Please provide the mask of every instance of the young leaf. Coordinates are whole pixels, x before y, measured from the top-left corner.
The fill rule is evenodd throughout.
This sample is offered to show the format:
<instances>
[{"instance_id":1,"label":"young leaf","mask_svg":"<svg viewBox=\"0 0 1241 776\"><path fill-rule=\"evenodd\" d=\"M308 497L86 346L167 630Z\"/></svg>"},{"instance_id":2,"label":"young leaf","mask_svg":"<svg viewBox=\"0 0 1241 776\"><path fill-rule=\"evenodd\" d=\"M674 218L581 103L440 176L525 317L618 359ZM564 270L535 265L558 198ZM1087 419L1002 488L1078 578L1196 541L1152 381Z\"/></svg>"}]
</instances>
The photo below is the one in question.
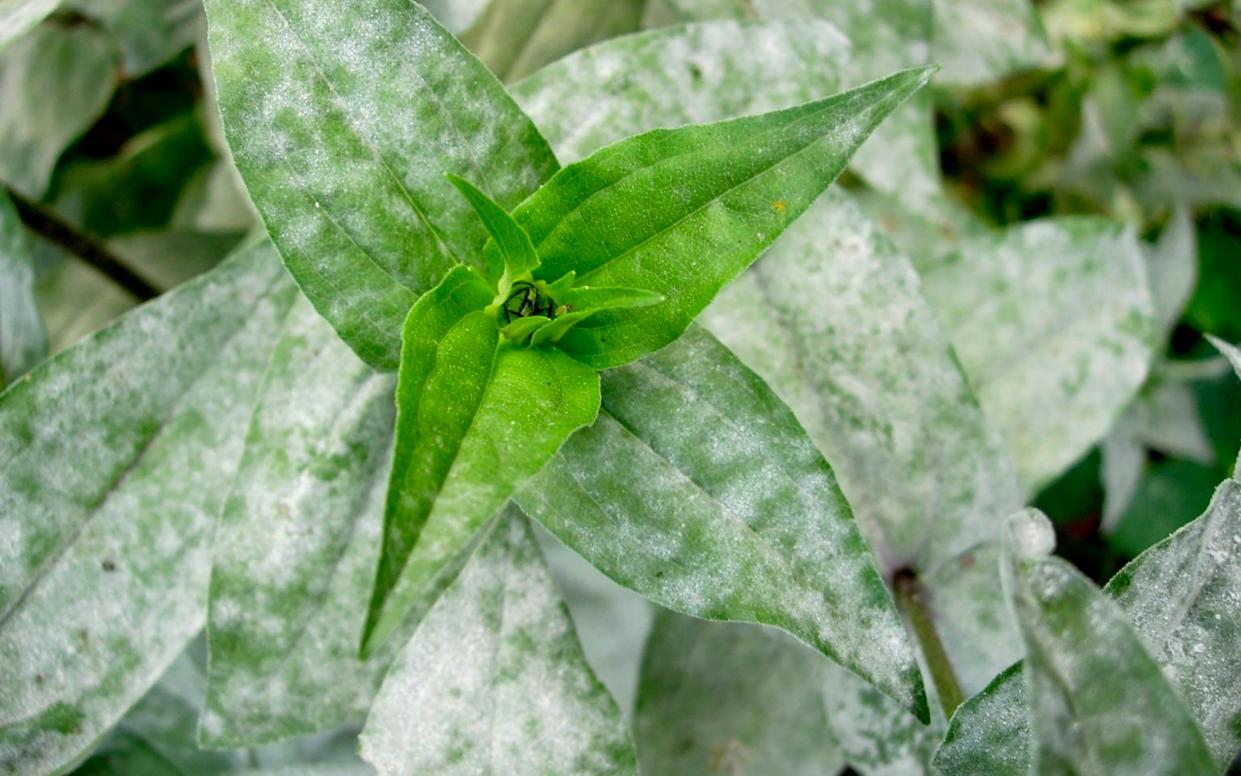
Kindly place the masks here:
<instances>
[{"instance_id":1,"label":"young leaf","mask_svg":"<svg viewBox=\"0 0 1241 776\"><path fill-rule=\"evenodd\" d=\"M384 681L360 739L362 755L383 776L399 774L637 774L633 746L616 705L585 662L565 608L521 512L511 505L502 513L456 581L437 602L411 638Z\"/></svg>"},{"instance_id":2,"label":"young leaf","mask_svg":"<svg viewBox=\"0 0 1241 776\"><path fill-rule=\"evenodd\" d=\"M459 266L411 310L405 329L405 346L398 380L396 445L385 513L383 547L363 640L363 654L371 652L406 616L409 607L433 576L526 479L535 474L573 431L593 422L599 406L599 380L594 371L555 349L530 349L503 342L491 315L479 309L491 300L491 291L473 271Z\"/></svg>"},{"instance_id":3,"label":"young leaf","mask_svg":"<svg viewBox=\"0 0 1241 776\"><path fill-rule=\"evenodd\" d=\"M653 774L743 773L800 776L838 772L846 764L826 719L820 688L828 663L780 632L754 626L706 622L660 609L644 652L634 727L643 773Z\"/></svg>"},{"instance_id":4,"label":"young leaf","mask_svg":"<svg viewBox=\"0 0 1241 776\"><path fill-rule=\"evenodd\" d=\"M594 426L575 435L536 478L515 496L523 509L608 576L664 606L699 617L779 626L877 685L903 705L925 717L926 709L920 677L898 616L830 469L789 412L760 380L706 332L692 327L681 339L653 356L604 376L604 412Z\"/></svg>"},{"instance_id":5,"label":"young leaf","mask_svg":"<svg viewBox=\"0 0 1241 776\"><path fill-rule=\"evenodd\" d=\"M549 281L575 270L578 284L642 288L664 295L666 301L651 307L621 312L604 311L566 333L559 347L577 359L599 369L626 363L672 342L720 289L744 270L839 174L853 152L886 115L930 78L930 69L903 72L834 97L782 111L713 124L655 131L615 144L561 171L514 211L514 218L525 227L543 261L534 277Z\"/></svg>"},{"instance_id":6,"label":"young leaf","mask_svg":"<svg viewBox=\"0 0 1241 776\"><path fill-rule=\"evenodd\" d=\"M1109 774L1129 772L1156 774L1213 774L1211 756L1193 719L1119 607L1067 562L1049 555L1055 540L1050 522L1039 513L1028 511L1009 519L1004 570L1005 584L1026 649L1025 673L1032 737L1030 772L1044 774Z\"/></svg>"},{"instance_id":7,"label":"young leaf","mask_svg":"<svg viewBox=\"0 0 1241 776\"><path fill-rule=\"evenodd\" d=\"M214 271L129 314L96 335L48 361L0 395L0 532L9 539L0 545L0 693L6 713L0 721L0 770L21 774L51 772L72 763L141 696L202 625L209 568L209 535L236 467L252 398L283 318L296 293L269 243L246 249Z\"/></svg>"},{"instance_id":8,"label":"young leaf","mask_svg":"<svg viewBox=\"0 0 1241 776\"><path fill-rule=\"evenodd\" d=\"M484 225L503 259L503 266L487 267L488 278L494 282L499 280L501 293L506 293L513 279L534 269L539 263L539 258L527 234L512 218L508 213L472 184L459 176L449 174L448 179L466 199Z\"/></svg>"},{"instance_id":9,"label":"young leaf","mask_svg":"<svg viewBox=\"0 0 1241 776\"><path fill-rule=\"evenodd\" d=\"M0 190L0 390L30 369L47 354L47 335L34 300L34 272L33 259L19 218L8 196Z\"/></svg>"},{"instance_id":10,"label":"young leaf","mask_svg":"<svg viewBox=\"0 0 1241 776\"><path fill-rule=\"evenodd\" d=\"M481 257L487 234L477 216L443 175L448 171L468 177L504 208L511 209L556 168L555 159L530 120L523 115L495 78L421 7L403 0L381 0L370 5L362 24L354 4L337 0L322 2L210 0L207 5L214 70L224 124L237 165L275 243L307 297L363 359L376 368L394 369L399 362L401 325L417 297L434 286L451 266L462 261L482 270Z\"/></svg>"},{"instance_id":11,"label":"young leaf","mask_svg":"<svg viewBox=\"0 0 1241 776\"><path fill-rule=\"evenodd\" d=\"M663 301L663 297L657 293L641 289L606 287L592 287L584 286L566 290L556 301L578 310L629 309L651 306Z\"/></svg>"}]
</instances>

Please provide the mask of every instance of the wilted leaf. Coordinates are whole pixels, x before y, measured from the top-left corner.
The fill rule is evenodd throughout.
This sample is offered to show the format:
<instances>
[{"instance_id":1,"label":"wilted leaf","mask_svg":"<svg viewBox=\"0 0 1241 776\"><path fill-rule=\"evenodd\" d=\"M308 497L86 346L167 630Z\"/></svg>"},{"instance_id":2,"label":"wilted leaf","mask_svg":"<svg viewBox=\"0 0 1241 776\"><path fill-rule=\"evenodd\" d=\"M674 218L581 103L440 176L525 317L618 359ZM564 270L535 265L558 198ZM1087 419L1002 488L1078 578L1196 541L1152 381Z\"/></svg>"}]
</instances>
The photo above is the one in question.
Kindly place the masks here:
<instances>
[{"instance_id":1,"label":"wilted leaf","mask_svg":"<svg viewBox=\"0 0 1241 776\"><path fill-rule=\"evenodd\" d=\"M434 605L392 667L373 706L361 739L361 754L384 776L395 774L636 774L634 748L614 702L591 672L580 651L571 622L531 533L524 514L511 505L501 514L455 582Z\"/></svg>"},{"instance_id":2,"label":"wilted leaf","mask_svg":"<svg viewBox=\"0 0 1241 776\"><path fill-rule=\"evenodd\" d=\"M19 217L7 195L0 191L0 390L26 372L46 355L48 346L46 332L34 300L34 262Z\"/></svg>"},{"instance_id":3,"label":"wilted leaf","mask_svg":"<svg viewBox=\"0 0 1241 776\"><path fill-rule=\"evenodd\" d=\"M486 232L469 206L443 176L450 171L468 178L506 209L511 209L558 166L542 138L495 79L417 4L396 0L381 0L360 17L352 3L237 0L209 0L210 38L220 105L233 154L251 195L285 261L310 300L367 363L389 371L398 365L402 321L418 296L432 287L458 260L479 268Z\"/></svg>"},{"instance_id":4,"label":"wilted leaf","mask_svg":"<svg viewBox=\"0 0 1241 776\"><path fill-rule=\"evenodd\" d=\"M14 773L45 772L73 762L142 695L203 624L211 530L237 463L253 393L294 292L268 243L247 249L211 273L135 311L88 340L44 363L0 397L0 533L9 538L0 548L0 696L7 702L0 723L0 763Z\"/></svg>"}]
</instances>

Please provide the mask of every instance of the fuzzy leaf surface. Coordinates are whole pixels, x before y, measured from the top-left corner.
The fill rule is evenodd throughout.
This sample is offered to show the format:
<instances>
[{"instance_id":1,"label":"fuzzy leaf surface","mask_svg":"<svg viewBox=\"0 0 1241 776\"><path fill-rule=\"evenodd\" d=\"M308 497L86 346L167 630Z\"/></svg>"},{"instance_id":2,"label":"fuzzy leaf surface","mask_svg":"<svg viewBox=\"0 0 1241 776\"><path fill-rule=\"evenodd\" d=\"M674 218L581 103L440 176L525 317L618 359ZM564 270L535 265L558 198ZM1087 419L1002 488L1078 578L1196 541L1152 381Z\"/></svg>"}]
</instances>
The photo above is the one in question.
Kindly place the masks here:
<instances>
[{"instance_id":1,"label":"fuzzy leaf surface","mask_svg":"<svg viewBox=\"0 0 1241 776\"><path fill-rule=\"evenodd\" d=\"M236 163L275 243L306 295L362 359L378 369L393 370L399 362L401 325L417 297L434 286L451 266L461 261L481 269L481 249L488 235L474 213L443 175L449 171L469 178L504 208L511 209L558 167L544 140L495 78L419 5L401 0L380 0L361 18L352 3L243 0L211 0L207 5L214 72L225 129Z\"/></svg>"},{"instance_id":2,"label":"fuzzy leaf surface","mask_svg":"<svg viewBox=\"0 0 1241 776\"><path fill-rule=\"evenodd\" d=\"M135 703L204 624L211 533L240 454L251 401L284 316L296 293L268 242L244 250L212 272L143 307L40 366L0 396L0 531L8 540L0 546L0 710L0 766L12 773L41 773L70 764Z\"/></svg>"},{"instance_id":3,"label":"fuzzy leaf surface","mask_svg":"<svg viewBox=\"0 0 1241 776\"><path fill-rule=\"evenodd\" d=\"M0 390L30 369L47 354L47 335L34 299L34 260L19 217L7 195L0 191Z\"/></svg>"},{"instance_id":4,"label":"fuzzy leaf surface","mask_svg":"<svg viewBox=\"0 0 1241 776\"><path fill-rule=\"evenodd\" d=\"M514 211L514 216L528 232L542 260L535 277L549 282L575 270L578 284L642 288L662 294L666 301L644 309L601 313L569 331L559 345L576 359L600 369L623 364L672 342L726 283L742 272L835 179L859 145L894 108L929 80L931 69L904 71L837 96L780 111L712 124L649 132L614 144L561 171Z\"/></svg>"},{"instance_id":5,"label":"fuzzy leaf surface","mask_svg":"<svg viewBox=\"0 0 1241 776\"><path fill-rule=\"evenodd\" d=\"M512 505L503 511L457 579L431 609L397 659L380 690L361 737L361 754L383 776L402 774L515 774L637 774L633 745L615 702L587 665L569 617L524 515Z\"/></svg>"}]
</instances>

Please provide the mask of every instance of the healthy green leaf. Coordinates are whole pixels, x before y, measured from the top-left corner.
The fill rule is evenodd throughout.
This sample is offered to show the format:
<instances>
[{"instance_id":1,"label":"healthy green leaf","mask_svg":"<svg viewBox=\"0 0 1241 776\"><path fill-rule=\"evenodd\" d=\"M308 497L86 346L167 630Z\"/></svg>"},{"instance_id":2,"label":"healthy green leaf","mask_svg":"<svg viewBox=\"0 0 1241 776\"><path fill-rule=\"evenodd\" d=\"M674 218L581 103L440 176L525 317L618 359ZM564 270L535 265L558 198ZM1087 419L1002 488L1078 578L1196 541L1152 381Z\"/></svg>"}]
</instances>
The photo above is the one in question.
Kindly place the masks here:
<instances>
[{"instance_id":1,"label":"healthy green leaf","mask_svg":"<svg viewBox=\"0 0 1241 776\"><path fill-rule=\"evenodd\" d=\"M44 363L0 396L0 536L0 682L0 766L12 773L39 773L60 768L75 760L140 697L203 624L211 531L236 467L252 397L282 320L296 293L268 243L246 249L211 273L131 313L88 340Z\"/></svg>"},{"instance_id":2,"label":"healthy green leaf","mask_svg":"<svg viewBox=\"0 0 1241 776\"><path fill-rule=\"evenodd\" d=\"M728 109L734 93L748 94L748 99L778 101L765 107L770 109L808 100L809 96L783 104L779 99L781 91L806 83L813 95L872 80L896 70L926 64L931 27L930 0L879 0L867 4L819 0L648 0L644 23L648 27L716 20L779 22L775 24L742 25L747 44L737 46L738 35L701 35L693 29L665 31L669 39L684 37L691 48L672 46L653 52L671 66L634 79L631 64L625 68L628 78L613 76L626 89L636 80L640 90L652 92L658 111L685 106L690 110L721 109L717 119L756 111ZM939 192L938 151L933 127L931 94L923 91L895 110L855 155L850 167L872 184L914 205ZM687 92L680 100L669 100L667 89L651 89L639 81L675 83ZM784 27L788 42L771 45L759 30ZM815 82L844 78L844 82L823 90ZM696 72L701 74L684 85L683 71ZM731 24L715 28L724 34Z\"/></svg>"},{"instance_id":3,"label":"healthy green leaf","mask_svg":"<svg viewBox=\"0 0 1241 776\"><path fill-rule=\"evenodd\" d=\"M747 621L781 627L871 681L910 710L926 715L920 678L902 626L830 469L789 412L760 380L706 332L692 327L680 340L645 360L604 375L604 411L594 426L575 435L532 482L517 493L518 503L556 536L614 580L669 608L708 619Z\"/></svg>"},{"instance_id":4,"label":"healthy green leaf","mask_svg":"<svg viewBox=\"0 0 1241 776\"><path fill-rule=\"evenodd\" d=\"M473 271L459 266L413 308L407 321L397 392L396 446L385 511L383 547L363 640L363 654L371 652L405 619L409 607L434 575L505 502L515 489L535 474L574 430L593 422L599 407L599 380L595 372L556 349L524 348L502 339L491 315L480 309L492 299L490 290Z\"/></svg>"},{"instance_id":5,"label":"healthy green leaf","mask_svg":"<svg viewBox=\"0 0 1241 776\"><path fill-rule=\"evenodd\" d=\"M1047 64L1052 55L1036 6L1031 0L932 0L934 21L930 60L944 66L944 83L963 86L976 86L1000 79L1013 73Z\"/></svg>"},{"instance_id":6,"label":"healthy green leaf","mask_svg":"<svg viewBox=\"0 0 1241 776\"><path fill-rule=\"evenodd\" d=\"M488 267L488 279L501 281L501 291L506 293L511 280L534 269L539 264L539 258L527 234L503 209L472 184L459 176L449 174L448 179L466 199L484 225L503 259L502 267Z\"/></svg>"},{"instance_id":7,"label":"healthy green leaf","mask_svg":"<svg viewBox=\"0 0 1241 776\"><path fill-rule=\"evenodd\" d=\"M1009 520L1003 577L1026 648L1025 675L1031 730L1030 772L1042 774L1110 774L1132 772L1155 774L1213 774L1211 757L1196 723L1122 611L1068 562L1049 555L1055 541L1050 521L1030 510Z\"/></svg>"},{"instance_id":8,"label":"healthy green leaf","mask_svg":"<svg viewBox=\"0 0 1241 776\"><path fill-rule=\"evenodd\" d=\"M862 141L892 109L929 80L931 69L905 71L834 97L782 111L713 124L654 131L615 144L561 171L517 208L513 216L526 228L542 260L535 278L551 281L575 270L578 284L643 288L665 295L665 302L644 309L599 313L567 333L559 346L576 359L600 369L626 363L673 341L721 288L744 270L833 180Z\"/></svg>"},{"instance_id":9,"label":"healthy green leaf","mask_svg":"<svg viewBox=\"0 0 1241 776\"><path fill-rule=\"evenodd\" d=\"M30 369L47 354L47 335L33 295L34 269L33 259L19 218L8 196L0 190L0 390Z\"/></svg>"},{"instance_id":10,"label":"healthy green leaf","mask_svg":"<svg viewBox=\"0 0 1241 776\"><path fill-rule=\"evenodd\" d=\"M0 52L0 149L0 180L31 199L40 199L47 189L53 168L63 152L98 119L106 107L116 87L116 50L105 35L89 26L63 27L51 24L39 26Z\"/></svg>"},{"instance_id":11,"label":"healthy green leaf","mask_svg":"<svg viewBox=\"0 0 1241 776\"><path fill-rule=\"evenodd\" d=\"M1241 670L1236 604L1241 598L1241 586L1231 564L1238 551L1235 538L1241 531L1241 483L1230 479L1221 484L1203 515L1126 566L1105 587L1132 624L1147 653L1155 659L1195 719L1219 769L1225 768L1241 746L1241 733L1233 723L1241 714L1238 687ZM1026 774L1027 770L1027 694L1017 665L960 708L935 759L944 773ZM1010 755L994 760L994 745L1003 740Z\"/></svg>"},{"instance_id":12,"label":"healthy green leaf","mask_svg":"<svg viewBox=\"0 0 1241 776\"><path fill-rule=\"evenodd\" d=\"M58 7L60 0L12 0L0 6L0 50L4 49L12 42L37 25Z\"/></svg>"},{"instance_id":13,"label":"healthy green leaf","mask_svg":"<svg viewBox=\"0 0 1241 776\"><path fill-rule=\"evenodd\" d=\"M506 82L513 82L537 70L544 65L587 45L637 30L645 0L491 0L484 14L466 31L461 34L462 41L485 62L491 71Z\"/></svg>"},{"instance_id":14,"label":"healthy green leaf","mask_svg":"<svg viewBox=\"0 0 1241 776\"><path fill-rule=\"evenodd\" d=\"M846 763L829 728L819 687L828 665L813 652L775 630L739 624L708 623L660 609L645 651L635 719L635 734L643 773L651 776L713 773L804 776L838 772Z\"/></svg>"},{"instance_id":15,"label":"healthy green leaf","mask_svg":"<svg viewBox=\"0 0 1241 776\"><path fill-rule=\"evenodd\" d=\"M396 661L381 688L361 737L361 754L382 774L637 774L633 746L615 703L587 666L563 604L522 513L511 505L502 513L456 581L434 605Z\"/></svg>"},{"instance_id":16,"label":"healthy green leaf","mask_svg":"<svg viewBox=\"0 0 1241 776\"><path fill-rule=\"evenodd\" d=\"M919 263L924 290L942 321L988 419L1001 431L1016 461L1020 480L1032 491L1052 480L1101 438L1146 378L1155 332L1153 310L1138 244L1132 233L1114 222L1089 218L1060 218L1029 222L1000 233L962 237L958 245Z\"/></svg>"},{"instance_id":17,"label":"healthy green leaf","mask_svg":"<svg viewBox=\"0 0 1241 776\"><path fill-rule=\"evenodd\" d=\"M471 208L442 176L449 171L468 177L504 208L511 209L557 167L545 142L497 81L417 4L396 0L380 0L360 19L352 2L209 0L207 5L215 78L228 141L248 189L285 261L310 300L360 356L374 367L391 370L399 363L401 325L417 297L434 286L451 266L461 261L480 269L486 231Z\"/></svg>"}]
</instances>

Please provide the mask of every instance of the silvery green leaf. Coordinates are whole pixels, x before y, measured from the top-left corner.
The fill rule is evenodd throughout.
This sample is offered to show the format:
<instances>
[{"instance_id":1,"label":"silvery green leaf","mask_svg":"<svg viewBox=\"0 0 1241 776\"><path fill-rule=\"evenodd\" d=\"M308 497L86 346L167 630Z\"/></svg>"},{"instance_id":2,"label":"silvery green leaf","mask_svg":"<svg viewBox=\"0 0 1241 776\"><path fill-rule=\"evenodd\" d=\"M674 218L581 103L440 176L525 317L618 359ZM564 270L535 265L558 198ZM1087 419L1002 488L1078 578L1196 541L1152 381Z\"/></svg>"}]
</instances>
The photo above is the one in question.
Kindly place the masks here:
<instances>
[{"instance_id":1,"label":"silvery green leaf","mask_svg":"<svg viewBox=\"0 0 1241 776\"><path fill-rule=\"evenodd\" d=\"M706 21L731 20L735 22L780 21L794 29L787 44L767 43L763 36L753 44L738 46L727 36L701 41L687 51L671 45L661 56L671 65L664 74L652 66L649 85L638 89L651 92L653 102L666 111L674 93L659 90L662 81L678 82L689 110L701 110L731 91L755 100L780 99L782 91L802 80L837 78L849 85L874 79L894 70L927 64L931 17L929 0L883 0L870 4L844 3L833 0L755 0L712 2L695 2L688 0L649 0L644 24L650 27ZM916 95L895 111L856 154L851 167L874 185L900 196L912 205L939 191L938 153L932 122L930 93ZM844 52L816 62L804 59L816 48L831 47L835 53L842 51L836 35L815 30L814 18L832 24L844 37ZM686 62L700 65L704 78L685 81ZM669 29L666 40L674 41L683 33ZM750 35L763 25L745 25Z\"/></svg>"},{"instance_id":2,"label":"silvery green leaf","mask_svg":"<svg viewBox=\"0 0 1241 776\"><path fill-rule=\"evenodd\" d=\"M48 186L52 171L61 154L98 119L106 107L116 87L117 53L106 35L88 26L64 27L48 24L36 28L0 52L0 149L0 180L31 199L40 199Z\"/></svg>"},{"instance_id":3,"label":"silvery green leaf","mask_svg":"<svg viewBox=\"0 0 1241 776\"><path fill-rule=\"evenodd\" d=\"M998 233L967 236L918 265L925 292L939 316L988 419L1001 431L1016 461L1021 482L1032 491L1053 479L1099 440L1146 378L1154 336L1153 311L1138 242L1129 230L1103 219L1066 217L1029 222Z\"/></svg>"},{"instance_id":4,"label":"silvery green leaf","mask_svg":"<svg viewBox=\"0 0 1241 776\"><path fill-rule=\"evenodd\" d=\"M829 664L824 666L823 675L818 684L830 730L849 765L867 776L906 776L929 773L929 763L936 743L944 726L944 721L937 704L933 707L932 721L929 726L914 718L874 688L843 669Z\"/></svg>"},{"instance_id":5,"label":"silvery green leaf","mask_svg":"<svg viewBox=\"0 0 1241 776\"><path fill-rule=\"evenodd\" d=\"M1026 649L1024 668L1030 723L1030 772L1041 774L1080 774L1084 776L1134 772L1153 774L1211 774L1215 769L1203 737L1181 697L1147 650L1139 633L1150 634L1139 613L1137 629L1127 621L1124 611L1065 560L1049 555L1055 540L1049 520L1032 509L1009 520L1003 578ZM1170 607L1162 599L1157 608L1179 626L1178 614L1184 607Z\"/></svg>"},{"instance_id":6,"label":"silvery green leaf","mask_svg":"<svg viewBox=\"0 0 1241 776\"><path fill-rule=\"evenodd\" d=\"M302 297L289 313L263 378L237 475L223 509L214 542L209 608L210 681L201 728L202 744L215 748L243 746L313 732L362 715L395 651L367 664L358 660L356 648L378 551L384 481L393 420L391 376L377 374L358 359Z\"/></svg>"},{"instance_id":7,"label":"silvery green leaf","mask_svg":"<svg viewBox=\"0 0 1241 776\"><path fill-rule=\"evenodd\" d=\"M123 71L128 79L140 78L166 63L178 54L193 45L202 21L202 8L200 3L181 0L64 0L63 9L79 12L103 27L121 50Z\"/></svg>"},{"instance_id":8,"label":"silvery green leaf","mask_svg":"<svg viewBox=\"0 0 1241 776\"><path fill-rule=\"evenodd\" d=\"M1049 64L1052 54L1035 3L1030 0L932 0L933 24L930 60L943 65L945 84L965 86L977 86L1001 79L1013 73Z\"/></svg>"},{"instance_id":9,"label":"silvery green leaf","mask_svg":"<svg viewBox=\"0 0 1241 776\"><path fill-rule=\"evenodd\" d=\"M30 369L46 355L48 346L47 334L35 303L34 292L34 260L18 215L7 195L0 191L0 390Z\"/></svg>"},{"instance_id":10,"label":"silvery green leaf","mask_svg":"<svg viewBox=\"0 0 1241 776\"><path fill-rule=\"evenodd\" d=\"M40 238L29 240L36 262L38 280L35 290L36 303L44 322L48 337L48 350L50 354L56 354L94 332L138 304L138 300L93 268L77 260L62 249Z\"/></svg>"},{"instance_id":11,"label":"silvery green leaf","mask_svg":"<svg viewBox=\"0 0 1241 776\"><path fill-rule=\"evenodd\" d=\"M362 756L384 776L395 774L637 774L633 745L615 702L594 676L583 657L570 620L524 516L512 505L503 511L456 580L437 601L403 649L383 683L361 737Z\"/></svg>"},{"instance_id":12,"label":"silvery green leaf","mask_svg":"<svg viewBox=\"0 0 1241 776\"><path fill-rule=\"evenodd\" d=\"M638 30L645 0L494 0L486 8L469 29L460 34L462 41L504 82L513 82L528 75L548 63L590 44Z\"/></svg>"},{"instance_id":13,"label":"silvery green leaf","mask_svg":"<svg viewBox=\"0 0 1241 776\"><path fill-rule=\"evenodd\" d=\"M276 245L307 297L363 359L376 368L394 370L399 360L401 324L413 302L459 260L480 268L486 232L469 206L443 176L448 171L467 177L510 211L557 167L545 142L492 75L421 7L403 0L379 0L360 17L353 3L238 0L210 0L207 5L214 72L224 124L235 161Z\"/></svg>"},{"instance_id":14,"label":"silvery green leaf","mask_svg":"<svg viewBox=\"0 0 1241 776\"><path fill-rule=\"evenodd\" d=\"M1029 741L1025 681L1021 663L1016 663L1001 673L983 690L963 703L953 717L944 738L934 756L933 764L937 773L955 776L1024 776L1029 773Z\"/></svg>"},{"instance_id":15,"label":"silvery green leaf","mask_svg":"<svg viewBox=\"0 0 1241 776\"><path fill-rule=\"evenodd\" d=\"M61 0L12 0L0 6L0 50L2 50L15 40L37 25L59 6Z\"/></svg>"},{"instance_id":16,"label":"silvery green leaf","mask_svg":"<svg viewBox=\"0 0 1241 776\"><path fill-rule=\"evenodd\" d=\"M754 622L781 627L875 683L907 709L926 715L922 686L905 633L830 469L788 411L757 377L706 332L693 327L674 344L626 368L605 373L603 410L594 426L577 433L516 498L523 508L565 543L614 580L669 608L709 619Z\"/></svg>"},{"instance_id":17,"label":"silvery green leaf","mask_svg":"<svg viewBox=\"0 0 1241 776\"><path fill-rule=\"evenodd\" d=\"M1194 224L1187 209L1178 208L1168 221L1154 246L1146 246L1143 253L1151 295L1161 341L1169 335L1189 300L1198 279L1197 254L1197 243Z\"/></svg>"},{"instance_id":18,"label":"silvery green leaf","mask_svg":"<svg viewBox=\"0 0 1241 776\"><path fill-rule=\"evenodd\" d=\"M14 774L60 769L77 758L143 694L204 623L211 531L236 467L252 397L284 315L296 294L269 243L244 249L214 271L129 314L87 340L39 366L0 397L0 535L0 672L0 764Z\"/></svg>"},{"instance_id":19,"label":"silvery green leaf","mask_svg":"<svg viewBox=\"0 0 1241 776\"><path fill-rule=\"evenodd\" d=\"M783 633L753 625L706 622L661 609L657 614L644 657L635 720L635 734L643 773L652 776L717 773L762 775L803 776L834 773L846 764L827 722L820 686L830 664Z\"/></svg>"},{"instance_id":20,"label":"silvery green leaf","mask_svg":"<svg viewBox=\"0 0 1241 776\"><path fill-rule=\"evenodd\" d=\"M421 3L448 30L455 35L460 35L474 23L482 12L491 4L494 0L427 0Z\"/></svg>"}]
</instances>

